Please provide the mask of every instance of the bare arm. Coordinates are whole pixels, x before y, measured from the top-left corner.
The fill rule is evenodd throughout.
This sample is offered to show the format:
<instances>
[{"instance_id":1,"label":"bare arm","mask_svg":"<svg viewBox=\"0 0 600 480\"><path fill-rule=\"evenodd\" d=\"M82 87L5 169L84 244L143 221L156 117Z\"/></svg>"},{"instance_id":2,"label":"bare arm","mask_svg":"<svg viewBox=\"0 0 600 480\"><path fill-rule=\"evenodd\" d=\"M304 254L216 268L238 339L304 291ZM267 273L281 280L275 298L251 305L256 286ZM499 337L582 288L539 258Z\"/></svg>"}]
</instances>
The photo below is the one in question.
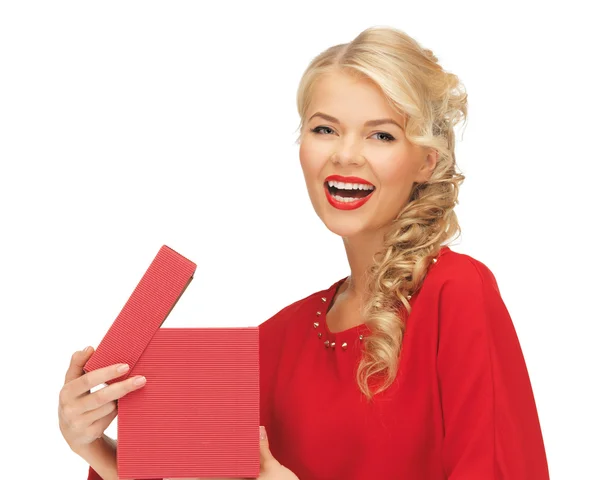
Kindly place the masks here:
<instances>
[{"instance_id":1,"label":"bare arm","mask_svg":"<svg viewBox=\"0 0 600 480\"><path fill-rule=\"evenodd\" d=\"M116 454L116 442L109 437L103 434L103 436L86 446L79 449L75 452L88 463L93 470L104 480L118 480Z\"/></svg>"}]
</instances>

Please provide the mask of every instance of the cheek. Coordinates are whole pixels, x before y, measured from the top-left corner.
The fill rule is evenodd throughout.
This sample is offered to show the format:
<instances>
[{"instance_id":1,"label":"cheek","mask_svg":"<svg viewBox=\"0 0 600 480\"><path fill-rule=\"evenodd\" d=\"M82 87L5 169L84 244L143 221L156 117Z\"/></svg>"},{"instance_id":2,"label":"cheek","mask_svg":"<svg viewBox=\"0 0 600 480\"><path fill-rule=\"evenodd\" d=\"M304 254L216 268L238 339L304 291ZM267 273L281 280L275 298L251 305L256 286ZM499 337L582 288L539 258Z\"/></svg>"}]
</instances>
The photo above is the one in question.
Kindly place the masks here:
<instances>
[{"instance_id":1,"label":"cheek","mask_svg":"<svg viewBox=\"0 0 600 480\"><path fill-rule=\"evenodd\" d=\"M381 179L381 188L379 200L382 209L386 212L388 208L395 212L406 203L412 189L415 173L411 163L404 158L400 158L396 157L395 161L380 165L377 171L378 178Z\"/></svg>"},{"instance_id":2,"label":"cheek","mask_svg":"<svg viewBox=\"0 0 600 480\"><path fill-rule=\"evenodd\" d=\"M324 156L319 153L318 149L311 145L310 141L306 141L300 144L299 152L300 164L307 182L312 180L316 180L318 175L325 165Z\"/></svg>"},{"instance_id":3,"label":"cheek","mask_svg":"<svg viewBox=\"0 0 600 480\"><path fill-rule=\"evenodd\" d=\"M408 158L401 156L396 156L388 161L381 162L375 167L377 175L381 182L383 193L386 197L404 197L411 188L415 177L413 162Z\"/></svg>"}]
</instances>

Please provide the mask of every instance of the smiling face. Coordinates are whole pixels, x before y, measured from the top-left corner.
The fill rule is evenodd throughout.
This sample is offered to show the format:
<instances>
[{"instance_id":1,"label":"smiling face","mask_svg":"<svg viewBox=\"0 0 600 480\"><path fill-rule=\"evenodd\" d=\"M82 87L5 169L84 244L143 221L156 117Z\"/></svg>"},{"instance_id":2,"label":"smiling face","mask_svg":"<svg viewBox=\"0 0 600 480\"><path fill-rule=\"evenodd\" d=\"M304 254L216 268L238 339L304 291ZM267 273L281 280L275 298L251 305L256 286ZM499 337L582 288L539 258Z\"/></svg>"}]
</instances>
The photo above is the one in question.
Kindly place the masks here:
<instances>
[{"instance_id":1,"label":"smiling face","mask_svg":"<svg viewBox=\"0 0 600 480\"><path fill-rule=\"evenodd\" d=\"M404 117L395 112L377 86L367 79L359 79L337 72L320 77L314 87L313 94L301 133L299 155L310 199L317 214L331 232L347 238L362 234L373 233L387 228L408 200L414 183L426 181L435 167L436 159L435 151L411 144L404 135Z\"/></svg>"}]
</instances>

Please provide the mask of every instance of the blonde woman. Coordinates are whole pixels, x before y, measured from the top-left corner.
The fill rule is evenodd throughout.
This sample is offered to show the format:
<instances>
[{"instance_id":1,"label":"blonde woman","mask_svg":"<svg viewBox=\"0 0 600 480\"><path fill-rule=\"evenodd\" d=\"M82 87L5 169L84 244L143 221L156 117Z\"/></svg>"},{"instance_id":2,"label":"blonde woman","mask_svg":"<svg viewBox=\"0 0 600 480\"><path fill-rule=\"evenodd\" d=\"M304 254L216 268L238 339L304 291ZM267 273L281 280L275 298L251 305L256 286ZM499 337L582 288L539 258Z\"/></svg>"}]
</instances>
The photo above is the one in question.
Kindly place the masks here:
<instances>
[{"instance_id":1,"label":"blonde woman","mask_svg":"<svg viewBox=\"0 0 600 480\"><path fill-rule=\"evenodd\" d=\"M516 332L492 272L478 259L453 251L448 244L461 231L454 210L464 176L456 170L454 126L467 118L467 96L458 78L441 67L433 53L399 30L373 27L361 32L352 42L331 47L313 59L301 79L297 99L300 118L299 155L310 199L316 212L328 229L342 238L351 274L282 309L260 326L261 376L261 419L270 441L261 440L262 479L341 480L391 479L422 480L545 480L549 478L545 450L529 376ZM102 406L89 400L98 393L78 395L104 378L85 381L80 368L92 351L78 356L61 395L61 428L71 447L91 464L89 479L116 478L114 446L102 433L114 416L113 400L135 388L132 384L112 385L112 398Z\"/></svg>"}]
</instances>

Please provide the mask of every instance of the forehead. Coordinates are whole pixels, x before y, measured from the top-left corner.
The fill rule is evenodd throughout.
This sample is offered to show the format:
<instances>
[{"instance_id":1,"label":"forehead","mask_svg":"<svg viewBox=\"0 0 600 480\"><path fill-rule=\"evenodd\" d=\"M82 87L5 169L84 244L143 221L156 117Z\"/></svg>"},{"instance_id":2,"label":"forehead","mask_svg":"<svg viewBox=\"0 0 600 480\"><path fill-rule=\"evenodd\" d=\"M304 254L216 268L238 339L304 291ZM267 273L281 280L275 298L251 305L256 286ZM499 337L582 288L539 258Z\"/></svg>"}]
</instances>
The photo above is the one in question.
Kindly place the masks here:
<instances>
[{"instance_id":1,"label":"forehead","mask_svg":"<svg viewBox=\"0 0 600 480\"><path fill-rule=\"evenodd\" d=\"M331 115L341 120L351 122L356 121L363 122L367 120L384 117L391 117L401 122L404 118L393 109L388 100L377 85L369 79L351 76L343 73L336 72L326 74L317 79L314 85L307 113L307 118L317 111Z\"/></svg>"}]
</instances>

